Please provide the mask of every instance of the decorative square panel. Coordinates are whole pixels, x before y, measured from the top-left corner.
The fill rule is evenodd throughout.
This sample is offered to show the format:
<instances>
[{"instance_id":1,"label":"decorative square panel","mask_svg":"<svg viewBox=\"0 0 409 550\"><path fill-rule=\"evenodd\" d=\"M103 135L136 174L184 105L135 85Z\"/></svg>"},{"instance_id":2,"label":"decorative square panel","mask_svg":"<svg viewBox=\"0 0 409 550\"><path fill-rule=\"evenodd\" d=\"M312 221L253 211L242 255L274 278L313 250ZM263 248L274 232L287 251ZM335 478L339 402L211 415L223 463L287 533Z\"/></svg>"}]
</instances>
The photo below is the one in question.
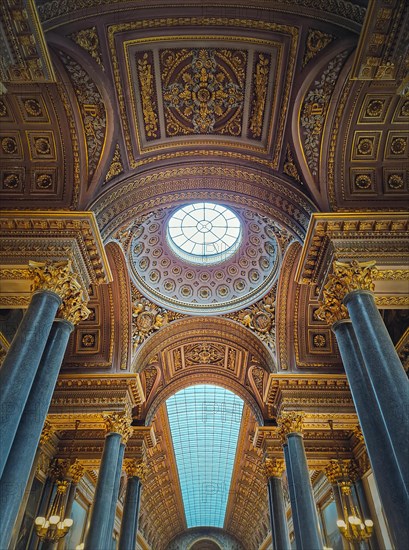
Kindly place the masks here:
<instances>
[{"instance_id":1,"label":"decorative square panel","mask_svg":"<svg viewBox=\"0 0 409 550\"><path fill-rule=\"evenodd\" d=\"M319 353L328 354L328 352L331 352L331 336L329 330L308 330L308 341L309 353L313 353L315 354Z\"/></svg>"},{"instance_id":2,"label":"decorative square panel","mask_svg":"<svg viewBox=\"0 0 409 550\"><path fill-rule=\"evenodd\" d=\"M383 187L384 193L388 194L392 193L393 194L402 193L406 195L408 191L409 170L406 170L398 168L396 169L389 168L383 170Z\"/></svg>"},{"instance_id":3,"label":"decorative square panel","mask_svg":"<svg viewBox=\"0 0 409 550\"><path fill-rule=\"evenodd\" d=\"M166 135L167 137L197 134L212 134L217 135L240 136L242 132L242 122L245 80L247 61L247 51L242 50L207 48L203 48L159 50L159 55Z\"/></svg>"},{"instance_id":4,"label":"decorative square panel","mask_svg":"<svg viewBox=\"0 0 409 550\"><path fill-rule=\"evenodd\" d=\"M378 131L370 132L356 131L354 135L354 141L352 151L352 160L376 160L378 156L379 144L380 138L382 132Z\"/></svg>"},{"instance_id":5,"label":"decorative square panel","mask_svg":"<svg viewBox=\"0 0 409 550\"><path fill-rule=\"evenodd\" d=\"M14 159L22 160L24 156L19 132L15 131L9 131L5 132L0 132L0 158L5 159Z\"/></svg>"},{"instance_id":6,"label":"decorative square panel","mask_svg":"<svg viewBox=\"0 0 409 550\"><path fill-rule=\"evenodd\" d=\"M21 194L24 192L24 188L25 174L24 168L20 167L8 167L10 168L5 168L0 171L0 186L2 193L9 193L10 195Z\"/></svg>"},{"instance_id":7,"label":"decorative square panel","mask_svg":"<svg viewBox=\"0 0 409 550\"><path fill-rule=\"evenodd\" d=\"M368 94L365 98L359 117L358 122L361 123L382 123L384 122L390 105L392 100L392 96L381 95L377 94Z\"/></svg>"},{"instance_id":8,"label":"decorative square panel","mask_svg":"<svg viewBox=\"0 0 409 550\"><path fill-rule=\"evenodd\" d=\"M55 194L58 184L57 173L57 169L53 167L49 167L45 168L36 169L32 170L31 180L31 192L33 195L38 194L48 194L46 193Z\"/></svg>"},{"instance_id":9,"label":"decorative square panel","mask_svg":"<svg viewBox=\"0 0 409 550\"><path fill-rule=\"evenodd\" d=\"M387 140L385 148L385 159L401 159L407 161L409 154L409 132L390 131L388 134Z\"/></svg>"},{"instance_id":10,"label":"decorative square panel","mask_svg":"<svg viewBox=\"0 0 409 550\"><path fill-rule=\"evenodd\" d=\"M375 170L371 168L352 168L350 171L350 188L351 194L372 194L376 193L376 181Z\"/></svg>"},{"instance_id":11,"label":"decorative square panel","mask_svg":"<svg viewBox=\"0 0 409 550\"><path fill-rule=\"evenodd\" d=\"M22 116L25 122L33 123L38 122L45 122L49 123L50 121L47 109L43 100L41 96L33 94L26 94L17 97L18 102Z\"/></svg>"},{"instance_id":12,"label":"decorative square panel","mask_svg":"<svg viewBox=\"0 0 409 550\"><path fill-rule=\"evenodd\" d=\"M409 124L409 100L407 97L403 97L399 102L395 110L393 117L393 122L396 123L402 123Z\"/></svg>"},{"instance_id":13,"label":"decorative square panel","mask_svg":"<svg viewBox=\"0 0 409 550\"><path fill-rule=\"evenodd\" d=\"M245 149L257 161L277 168L281 150L293 76L298 29L269 22L265 32L257 32L257 38L237 35L230 35L227 49L225 37L217 34L198 36L168 36L158 35L148 38L121 40L132 27L139 28L138 22L125 26L112 26L109 30L109 43L115 66L115 79L128 156L132 167L169 154L164 150L172 148L178 157L187 154L195 147L195 154L201 154L201 146L206 146L207 155L211 150L217 155L244 156L237 149ZM149 157L145 160L142 155L157 152L157 157Z\"/></svg>"},{"instance_id":14,"label":"decorative square panel","mask_svg":"<svg viewBox=\"0 0 409 550\"><path fill-rule=\"evenodd\" d=\"M13 115L12 110L9 105L7 99L4 97L0 99L0 123L10 122L14 122L15 119L14 119Z\"/></svg>"},{"instance_id":15,"label":"decorative square panel","mask_svg":"<svg viewBox=\"0 0 409 550\"><path fill-rule=\"evenodd\" d=\"M82 354L87 353L94 354L98 352L99 350L100 331L94 329L90 330L85 328L84 329L76 331L77 340L76 345L76 353Z\"/></svg>"},{"instance_id":16,"label":"decorative square panel","mask_svg":"<svg viewBox=\"0 0 409 550\"><path fill-rule=\"evenodd\" d=\"M29 143L31 159L34 160L41 160L50 159L55 160L55 146L53 132L51 131L27 131L27 138Z\"/></svg>"}]
</instances>

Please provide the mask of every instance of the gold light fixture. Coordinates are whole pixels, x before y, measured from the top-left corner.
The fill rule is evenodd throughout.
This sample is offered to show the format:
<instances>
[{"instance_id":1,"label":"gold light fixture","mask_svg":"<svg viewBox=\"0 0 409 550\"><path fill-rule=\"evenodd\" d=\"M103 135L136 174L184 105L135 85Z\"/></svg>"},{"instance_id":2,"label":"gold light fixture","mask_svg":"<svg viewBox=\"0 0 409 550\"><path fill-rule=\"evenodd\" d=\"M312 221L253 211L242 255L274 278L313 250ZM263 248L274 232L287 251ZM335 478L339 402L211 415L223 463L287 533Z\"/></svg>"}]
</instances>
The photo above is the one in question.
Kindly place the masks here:
<instances>
[{"instance_id":1,"label":"gold light fixture","mask_svg":"<svg viewBox=\"0 0 409 550\"><path fill-rule=\"evenodd\" d=\"M55 496L52 505L45 517L37 516L34 522L37 535L41 541L57 542L65 536L73 524L73 519L69 518L65 518L65 506L67 490L69 486L69 482L65 480L57 480L56 483L57 487ZM79 420L75 420L75 428L70 451L69 457L67 461L68 465L72 464L72 454L73 444L75 440L80 422Z\"/></svg>"},{"instance_id":2,"label":"gold light fixture","mask_svg":"<svg viewBox=\"0 0 409 550\"><path fill-rule=\"evenodd\" d=\"M371 537L373 530L373 521L370 519L364 519L358 508L353 501L351 487L352 489L352 481L345 467L344 462L340 459L337 447L336 447L332 420L328 420L330 427L337 459L340 475L337 480L337 484L340 489L340 495L343 512L343 517L337 520L337 525L343 537L349 542L354 542L358 543Z\"/></svg>"},{"instance_id":3,"label":"gold light fixture","mask_svg":"<svg viewBox=\"0 0 409 550\"><path fill-rule=\"evenodd\" d=\"M57 481L57 491L52 505L46 517L42 517L40 516L35 519L35 527L37 535L41 541L58 541L65 536L73 524L73 520L70 518L64 518L65 512L65 497L68 486L68 481Z\"/></svg>"}]
</instances>

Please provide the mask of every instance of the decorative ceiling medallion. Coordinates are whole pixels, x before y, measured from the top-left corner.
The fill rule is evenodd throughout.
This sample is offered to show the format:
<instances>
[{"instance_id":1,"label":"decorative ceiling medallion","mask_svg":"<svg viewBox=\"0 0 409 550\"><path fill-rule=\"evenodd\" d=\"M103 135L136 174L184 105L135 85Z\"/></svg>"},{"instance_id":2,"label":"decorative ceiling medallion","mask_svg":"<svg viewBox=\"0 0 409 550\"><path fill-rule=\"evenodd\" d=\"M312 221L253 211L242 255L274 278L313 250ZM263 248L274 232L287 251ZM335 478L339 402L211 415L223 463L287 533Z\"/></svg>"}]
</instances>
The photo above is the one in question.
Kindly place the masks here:
<instances>
[{"instance_id":1,"label":"decorative ceiling medallion","mask_svg":"<svg viewBox=\"0 0 409 550\"><path fill-rule=\"evenodd\" d=\"M135 24L109 27L109 44L115 68L115 78L130 165L135 167L149 160L139 158L144 154L176 148L179 154L183 153L182 148L202 145L218 147L218 154L232 154L231 148L245 149L256 155L255 160L274 166L278 166L294 66L298 32L294 27L272 24L266 26L274 34L264 32L253 38L242 36L229 36L228 49L225 38L218 35L156 36L121 40L122 30L131 31L140 28Z\"/></svg>"},{"instance_id":2,"label":"decorative ceiling medallion","mask_svg":"<svg viewBox=\"0 0 409 550\"><path fill-rule=\"evenodd\" d=\"M236 252L224 261L211 265L190 263L175 254L167 239L167 223L178 210L172 209L162 209L144 217L122 232L116 233L119 241L123 232L126 237L122 242L130 265L132 278L139 291L149 299L163 307L180 313L193 314L207 314L211 315L236 311L253 303L269 292L276 280L283 251L279 237L283 230L275 225L273 221L245 208L234 209L234 213L241 222L242 239Z\"/></svg>"},{"instance_id":3,"label":"decorative ceiling medallion","mask_svg":"<svg viewBox=\"0 0 409 550\"><path fill-rule=\"evenodd\" d=\"M244 91L247 57L247 51L222 49L218 50L209 48L191 49L168 49L159 51L161 66L162 89L165 109L166 131L167 137L179 135L198 134L225 134L233 136L241 135Z\"/></svg>"}]
</instances>

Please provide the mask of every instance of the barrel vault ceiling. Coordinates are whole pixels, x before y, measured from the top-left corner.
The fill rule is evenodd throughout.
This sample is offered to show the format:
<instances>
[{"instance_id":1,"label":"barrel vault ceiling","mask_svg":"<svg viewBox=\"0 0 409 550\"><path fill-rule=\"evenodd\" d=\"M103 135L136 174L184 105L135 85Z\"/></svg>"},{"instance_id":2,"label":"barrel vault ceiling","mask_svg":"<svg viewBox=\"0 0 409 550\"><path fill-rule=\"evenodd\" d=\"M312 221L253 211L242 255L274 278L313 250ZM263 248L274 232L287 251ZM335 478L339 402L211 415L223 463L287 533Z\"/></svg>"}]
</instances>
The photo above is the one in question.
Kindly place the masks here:
<instances>
[{"instance_id":1,"label":"barrel vault ceiling","mask_svg":"<svg viewBox=\"0 0 409 550\"><path fill-rule=\"evenodd\" d=\"M187 528L165 404L165 399L188 384L206 382L220 384L240 395L245 403L233 477L236 490L229 495L224 528L247 549L258 549L268 533L268 511L258 449L254 437L260 416L273 418L282 395L292 398L315 390L308 377L318 376L327 401L333 399L341 411L338 428L346 456L356 420L331 329L315 315L319 300L312 287L293 282L302 244L312 212L401 209L409 188L409 101L406 90L408 16L402 0L310 1L306 0L188 1L27 0L8 0L1 5L3 60L0 66L0 208L39 211L46 219L48 210L94 211L113 274L112 284L89 288L91 316L77 327L71 339L50 413L59 429L57 445L63 455L74 427L64 415L63 397L82 390L81 379L86 375L90 388L100 380L138 373L146 402L135 404L134 415L139 422L147 420L155 427L156 445L148 450L151 467L142 499L140 528L147 542L159 550ZM228 266L211 288L212 272L197 292L204 288L227 297L259 276L263 269L252 267L252 246L260 241L260 227L274 244L261 291L207 317L205 307L192 313L176 306L164 294L179 282L180 266L171 264L159 232L161 220L178 205L200 200L218 201L235 209L246 219L246 249L240 264ZM77 451L94 472L103 437L99 424L91 422L79 439ZM140 241L141 229L147 228L145 247L156 249L150 269L151 291L145 293L137 269L135 238ZM317 450L315 465L319 469L329 449L320 419L311 413L306 447ZM289 377L280 387L270 384L273 371ZM292 385L294 375L300 376L299 386Z\"/></svg>"}]
</instances>

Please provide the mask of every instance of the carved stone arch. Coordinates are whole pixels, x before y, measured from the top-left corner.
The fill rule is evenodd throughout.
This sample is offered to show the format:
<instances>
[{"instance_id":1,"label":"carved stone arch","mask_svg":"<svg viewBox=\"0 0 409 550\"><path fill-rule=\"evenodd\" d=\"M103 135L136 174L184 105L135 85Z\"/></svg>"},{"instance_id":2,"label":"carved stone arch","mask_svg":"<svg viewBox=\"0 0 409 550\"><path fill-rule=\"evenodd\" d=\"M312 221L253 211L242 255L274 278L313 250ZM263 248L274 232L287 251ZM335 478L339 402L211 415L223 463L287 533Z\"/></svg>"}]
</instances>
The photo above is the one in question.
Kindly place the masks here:
<instances>
[{"instance_id":1,"label":"carved stone arch","mask_svg":"<svg viewBox=\"0 0 409 550\"><path fill-rule=\"evenodd\" d=\"M118 367L114 370L123 371L129 371L131 359L131 293L129 276L125 258L122 249L118 244L111 242L106 245L106 250L113 277L113 282L111 283L113 300L114 332L114 354L113 365Z\"/></svg>"},{"instance_id":2,"label":"carved stone arch","mask_svg":"<svg viewBox=\"0 0 409 550\"><path fill-rule=\"evenodd\" d=\"M189 385L210 382L230 389L242 397L251 408L258 419L262 422L263 412L259 397L253 389L248 379L248 367L255 363L267 373L275 372L275 364L271 352L250 330L238 323L226 318L191 317L170 323L151 336L141 347L135 357L132 370L141 373L142 384L144 381L144 369L151 364L159 364L162 376L159 384L155 385L155 393L151 391L148 402L144 405L141 418L152 417L160 404L174 392Z\"/></svg>"},{"instance_id":3,"label":"carved stone arch","mask_svg":"<svg viewBox=\"0 0 409 550\"><path fill-rule=\"evenodd\" d=\"M338 97L341 85L340 81L343 85L344 79L338 74L324 118L323 126L320 135L322 134L319 146L318 171L316 178L314 178L311 172L301 138L301 119L303 102L313 84L316 84L321 76L328 66L330 62L343 52L347 52L344 62L348 63L347 59L352 49L356 45L354 37L350 37L347 39L334 41L334 43L327 47L318 61L312 65L313 69L305 77L295 98L291 124L291 129L295 153L302 173L303 179L306 183L312 195L321 209L328 209L329 201L327 194L327 190L321 187L319 182L326 181L327 177L326 168L323 163L323 159L326 158L326 152L327 146L324 137L324 133L331 125L333 113L333 100L334 94Z\"/></svg>"},{"instance_id":4,"label":"carved stone arch","mask_svg":"<svg viewBox=\"0 0 409 550\"><path fill-rule=\"evenodd\" d=\"M234 165L214 163L194 163L185 162L176 166L152 169L141 174L135 174L100 196L91 207L96 214L103 238L106 242L118 229L142 215L164 207L174 206L188 202L200 200L220 201L229 206L243 206L275 221L286 229L301 242L304 238L311 214L316 209L312 202L299 190L276 175L251 168Z\"/></svg>"}]
</instances>

